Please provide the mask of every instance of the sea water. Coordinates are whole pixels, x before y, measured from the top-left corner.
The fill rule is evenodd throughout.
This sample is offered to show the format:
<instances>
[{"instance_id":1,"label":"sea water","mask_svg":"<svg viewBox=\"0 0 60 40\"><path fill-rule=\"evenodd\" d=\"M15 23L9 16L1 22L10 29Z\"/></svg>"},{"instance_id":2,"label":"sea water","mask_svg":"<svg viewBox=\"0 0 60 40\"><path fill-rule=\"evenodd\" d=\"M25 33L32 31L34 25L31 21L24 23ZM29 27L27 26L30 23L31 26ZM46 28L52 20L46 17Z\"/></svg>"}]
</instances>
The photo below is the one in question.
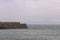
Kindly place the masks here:
<instances>
[{"instance_id":1,"label":"sea water","mask_svg":"<svg viewBox=\"0 0 60 40\"><path fill-rule=\"evenodd\" d=\"M42 25L44 26L39 25L35 25L31 26L33 25L28 25L28 29L10 29L0 30L0 40L60 40L60 34L59 25L54 27L55 26L50 26L52 25L48 26ZM58 28L57 29L57 27L58 27ZM36 29L37 29L37 30L36 31Z\"/></svg>"}]
</instances>

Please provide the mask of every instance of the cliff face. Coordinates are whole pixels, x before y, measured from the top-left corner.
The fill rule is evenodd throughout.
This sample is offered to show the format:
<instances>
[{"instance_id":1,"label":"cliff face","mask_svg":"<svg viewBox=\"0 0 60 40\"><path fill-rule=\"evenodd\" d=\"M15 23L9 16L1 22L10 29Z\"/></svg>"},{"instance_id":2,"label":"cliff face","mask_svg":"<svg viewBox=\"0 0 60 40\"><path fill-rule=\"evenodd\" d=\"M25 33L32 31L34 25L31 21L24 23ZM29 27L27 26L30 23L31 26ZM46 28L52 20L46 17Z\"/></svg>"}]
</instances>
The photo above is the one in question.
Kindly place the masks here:
<instances>
[{"instance_id":1,"label":"cliff face","mask_svg":"<svg viewBox=\"0 0 60 40\"><path fill-rule=\"evenodd\" d=\"M21 24L18 22L0 22L0 29L26 29L27 27L27 25L25 24Z\"/></svg>"}]
</instances>

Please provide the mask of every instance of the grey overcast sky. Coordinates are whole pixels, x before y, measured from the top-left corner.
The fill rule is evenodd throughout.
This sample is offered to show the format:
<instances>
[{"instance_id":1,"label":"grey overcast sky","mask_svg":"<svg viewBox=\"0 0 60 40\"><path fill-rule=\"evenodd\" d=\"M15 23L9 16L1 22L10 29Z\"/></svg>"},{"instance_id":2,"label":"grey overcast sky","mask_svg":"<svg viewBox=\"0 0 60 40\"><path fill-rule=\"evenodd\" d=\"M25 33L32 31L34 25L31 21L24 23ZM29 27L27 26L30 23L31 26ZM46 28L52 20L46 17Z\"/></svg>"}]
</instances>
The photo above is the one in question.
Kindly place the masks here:
<instances>
[{"instance_id":1,"label":"grey overcast sky","mask_svg":"<svg viewBox=\"0 0 60 40\"><path fill-rule=\"evenodd\" d=\"M32 24L30 23L35 24L40 24L49 23L47 24L52 23L60 23L60 0L0 0L0 21L5 21L3 22L8 21L17 21L23 23Z\"/></svg>"}]
</instances>

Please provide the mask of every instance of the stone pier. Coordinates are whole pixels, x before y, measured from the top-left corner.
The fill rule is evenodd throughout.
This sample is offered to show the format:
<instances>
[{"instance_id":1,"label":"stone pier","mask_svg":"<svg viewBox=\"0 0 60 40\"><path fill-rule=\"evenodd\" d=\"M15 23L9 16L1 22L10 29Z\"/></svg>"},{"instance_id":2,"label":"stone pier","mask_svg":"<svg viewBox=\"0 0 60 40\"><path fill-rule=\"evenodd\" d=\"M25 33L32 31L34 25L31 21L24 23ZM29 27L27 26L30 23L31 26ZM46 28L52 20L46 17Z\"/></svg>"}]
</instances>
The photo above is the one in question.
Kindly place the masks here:
<instances>
[{"instance_id":1,"label":"stone pier","mask_svg":"<svg viewBox=\"0 0 60 40\"><path fill-rule=\"evenodd\" d=\"M27 25L25 24L20 24L20 22L0 22L0 29L27 29Z\"/></svg>"}]
</instances>

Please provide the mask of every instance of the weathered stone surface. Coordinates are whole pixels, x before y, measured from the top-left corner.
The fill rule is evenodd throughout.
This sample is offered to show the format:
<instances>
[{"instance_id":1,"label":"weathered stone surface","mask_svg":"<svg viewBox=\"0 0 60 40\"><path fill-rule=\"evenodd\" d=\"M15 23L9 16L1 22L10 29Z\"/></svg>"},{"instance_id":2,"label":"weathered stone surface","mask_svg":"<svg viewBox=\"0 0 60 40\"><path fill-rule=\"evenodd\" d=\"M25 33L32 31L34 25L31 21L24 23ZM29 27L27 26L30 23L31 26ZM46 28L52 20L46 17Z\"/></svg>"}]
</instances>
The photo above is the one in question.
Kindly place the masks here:
<instances>
[{"instance_id":1,"label":"weathered stone surface","mask_svg":"<svg viewBox=\"0 0 60 40\"><path fill-rule=\"evenodd\" d=\"M18 22L0 22L0 29L26 29L27 27L27 25L25 24L21 24Z\"/></svg>"}]
</instances>

